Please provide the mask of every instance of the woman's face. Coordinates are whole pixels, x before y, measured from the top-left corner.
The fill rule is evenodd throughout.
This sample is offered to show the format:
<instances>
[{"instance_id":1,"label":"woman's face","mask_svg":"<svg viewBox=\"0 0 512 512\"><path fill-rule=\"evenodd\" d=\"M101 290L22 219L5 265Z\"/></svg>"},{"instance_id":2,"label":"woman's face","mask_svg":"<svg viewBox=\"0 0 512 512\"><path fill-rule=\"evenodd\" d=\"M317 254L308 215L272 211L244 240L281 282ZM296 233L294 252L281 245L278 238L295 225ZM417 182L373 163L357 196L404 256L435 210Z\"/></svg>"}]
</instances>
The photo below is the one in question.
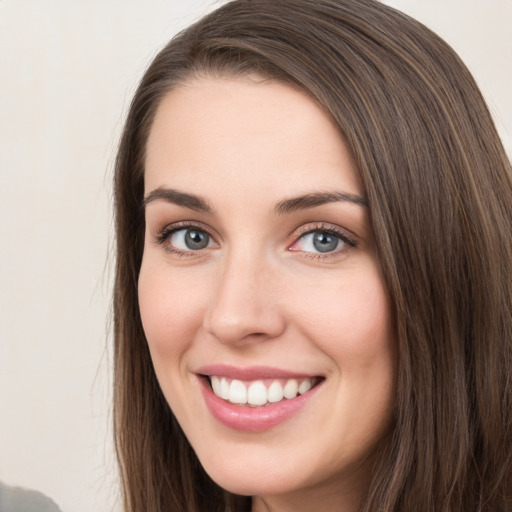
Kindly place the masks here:
<instances>
[{"instance_id":1,"label":"woman's face","mask_svg":"<svg viewBox=\"0 0 512 512\"><path fill-rule=\"evenodd\" d=\"M388 301L371 232L365 199L348 149L328 117L308 96L288 86L254 77L238 78L202 78L185 83L168 94L159 107L148 139L145 181L146 235L139 284L140 311L153 363L163 393L206 471L220 486L234 493L261 496L255 500L303 500L315 495L318 510L320 495L339 504L352 491L359 493L368 475L364 463L389 425L395 382L395 348Z\"/></svg>"}]
</instances>

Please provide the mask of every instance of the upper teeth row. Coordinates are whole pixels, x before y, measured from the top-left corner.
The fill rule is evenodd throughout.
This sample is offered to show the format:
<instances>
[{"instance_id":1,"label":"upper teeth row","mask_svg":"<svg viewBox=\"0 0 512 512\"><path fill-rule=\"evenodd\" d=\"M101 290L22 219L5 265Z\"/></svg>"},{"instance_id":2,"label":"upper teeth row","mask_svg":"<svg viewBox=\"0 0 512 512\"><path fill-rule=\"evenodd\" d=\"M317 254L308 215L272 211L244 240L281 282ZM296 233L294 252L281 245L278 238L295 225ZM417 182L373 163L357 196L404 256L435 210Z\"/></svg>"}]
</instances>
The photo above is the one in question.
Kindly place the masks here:
<instances>
[{"instance_id":1,"label":"upper teeth row","mask_svg":"<svg viewBox=\"0 0 512 512\"><path fill-rule=\"evenodd\" d=\"M312 388L313 384L313 380L309 378L300 380L294 379L289 379L282 382L279 380L275 380L267 387L263 381L259 380L245 383L239 380L229 380L223 377L211 376L210 378L212 387L214 394L221 398L236 404L246 404L254 406L258 406L265 405L267 402L272 403L278 402L285 398L289 399L294 398L299 394L303 394Z\"/></svg>"}]
</instances>

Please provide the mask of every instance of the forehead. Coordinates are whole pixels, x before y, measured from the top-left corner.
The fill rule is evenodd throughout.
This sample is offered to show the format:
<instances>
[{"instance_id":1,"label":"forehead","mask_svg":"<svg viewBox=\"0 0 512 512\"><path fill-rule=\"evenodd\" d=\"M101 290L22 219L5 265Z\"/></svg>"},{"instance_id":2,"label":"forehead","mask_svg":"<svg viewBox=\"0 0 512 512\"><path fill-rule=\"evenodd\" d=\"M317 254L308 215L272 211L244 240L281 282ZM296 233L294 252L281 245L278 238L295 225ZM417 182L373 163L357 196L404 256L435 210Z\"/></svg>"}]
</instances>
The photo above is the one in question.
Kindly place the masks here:
<instances>
[{"instance_id":1,"label":"forehead","mask_svg":"<svg viewBox=\"0 0 512 512\"><path fill-rule=\"evenodd\" d=\"M276 198L304 191L321 191L334 188L350 193L362 193L351 156L338 130L319 106L303 92L284 84L251 76L238 78L202 78L188 81L169 92L159 106L148 138L145 167L145 192L161 186L198 190L201 194L221 195L227 192L226 187L248 195L252 192Z\"/></svg>"}]
</instances>

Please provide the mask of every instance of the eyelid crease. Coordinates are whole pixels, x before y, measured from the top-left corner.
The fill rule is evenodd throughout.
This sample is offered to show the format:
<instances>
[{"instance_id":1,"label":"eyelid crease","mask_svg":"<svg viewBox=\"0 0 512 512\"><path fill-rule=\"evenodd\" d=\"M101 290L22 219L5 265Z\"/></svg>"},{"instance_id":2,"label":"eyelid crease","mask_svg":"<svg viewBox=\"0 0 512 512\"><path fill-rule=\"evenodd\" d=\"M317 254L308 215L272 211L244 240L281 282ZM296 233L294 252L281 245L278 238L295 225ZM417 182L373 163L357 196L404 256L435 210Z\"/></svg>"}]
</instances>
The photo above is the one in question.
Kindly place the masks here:
<instances>
[{"instance_id":1,"label":"eyelid crease","mask_svg":"<svg viewBox=\"0 0 512 512\"><path fill-rule=\"evenodd\" d=\"M327 222L317 222L319 223L304 224L292 233L291 236L295 241L309 233L320 232L325 232L339 237L350 245L354 247L358 246L357 238L359 238L348 230Z\"/></svg>"}]
</instances>

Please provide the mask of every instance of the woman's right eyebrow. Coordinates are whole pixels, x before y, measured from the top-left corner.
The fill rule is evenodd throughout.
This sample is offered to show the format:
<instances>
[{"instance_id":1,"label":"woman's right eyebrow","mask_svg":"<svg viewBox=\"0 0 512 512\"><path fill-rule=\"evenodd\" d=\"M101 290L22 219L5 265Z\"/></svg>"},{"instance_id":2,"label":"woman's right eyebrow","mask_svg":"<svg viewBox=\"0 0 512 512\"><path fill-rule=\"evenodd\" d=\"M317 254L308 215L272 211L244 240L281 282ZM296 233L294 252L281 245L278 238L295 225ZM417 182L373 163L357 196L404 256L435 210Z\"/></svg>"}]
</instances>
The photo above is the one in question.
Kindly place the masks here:
<instances>
[{"instance_id":1,"label":"woman's right eyebrow","mask_svg":"<svg viewBox=\"0 0 512 512\"><path fill-rule=\"evenodd\" d=\"M158 187L146 195L141 206L145 209L147 205L156 200L163 200L167 202L188 208L195 211L206 213L213 213L213 209L203 197L164 187Z\"/></svg>"}]
</instances>

